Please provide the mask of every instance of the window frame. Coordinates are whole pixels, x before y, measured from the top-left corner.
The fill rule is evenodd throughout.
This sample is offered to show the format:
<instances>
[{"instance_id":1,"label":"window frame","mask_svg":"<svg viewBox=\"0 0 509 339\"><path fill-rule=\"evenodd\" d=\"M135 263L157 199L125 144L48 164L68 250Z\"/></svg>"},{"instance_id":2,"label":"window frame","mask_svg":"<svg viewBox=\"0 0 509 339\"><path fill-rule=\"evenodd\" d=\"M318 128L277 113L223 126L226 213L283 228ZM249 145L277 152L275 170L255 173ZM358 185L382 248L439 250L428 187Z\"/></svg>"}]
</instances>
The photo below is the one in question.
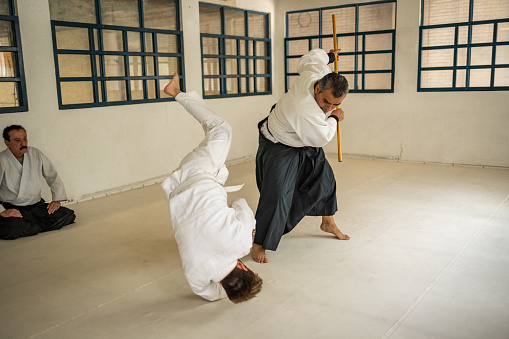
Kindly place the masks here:
<instances>
[{"instance_id":1,"label":"window frame","mask_svg":"<svg viewBox=\"0 0 509 339\"><path fill-rule=\"evenodd\" d=\"M389 3L395 3L395 12L397 13L397 0L382 0L379 1L315 8L305 10L291 11L285 13L286 20L285 25L286 30L285 45L285 91L289 90L290 77L300 75L297 73L289 73L289 60L302 57L302 55L289 55L289 41L308 40L310 51L313 47L313 40L318 40L319 44L318 48L322 48L322 41L325 39L333 40L333 34L323 34L322 29L322 11L342 8L355 7L355 32L349 33L340 33L336 34L336 38L355 36L355 52L340 52L338 56L340 61L342 56L354 56L354 71L341 71L341 74L354 74L354 83L349 85L349 93L394 93L395 73L396 27L396 19L394 23L394 29L359 32L359 11L360 7L365 6ZM291 14L318 11L319 25L319 34L311 36L288 37L289 33L289 23L288 16ZM391 85L390 89L358 89L358 75L362 78L362 86L365 87L365 74L391 74ZM392 49L386 50L366 51L366 35L392 34ZM365 70L365 64L366 60L365 56L371 54L391 54L391 70ZM358 56L362 56L362 61L360 71L359 69ZM359 46L359 37L362 36L362 46Z\"/></svg>"},{"instance_id":2,"label":"window frame","mask_svg":"<svg viewBox=\"0 0 509 339\"><path fill-rule=\"evenodd\" d=\"M173 78L173 74L167 75L159 75L157 57L178 57L180 85L185 92L185 77L184 56L183 33L181 29L180 0L176 0L176 30L168 30L128 26L106 25L102 24L101 0L95 0L97 24L54 20L51 20L51 25L56 78L59 110L95 107L104 107L157 102L176 101L172 96L164 97L160 96L161 91L160 80L165 79L169 81ZM57 49L56 27L71 27L86 28L88 32L88 50ZM74 55L90 55L91 77L60 77L58 55ZM77 82L75 81L91 82L93 87L93 103L63 104L62 99L61 83L66 82ZM106 76L104 56L123 56L124 66L124 76ZM104 50L103 42L104 38L103 30L122 31L122 51L112 51ZM156 34L167 34L177 36L177 53L158 53ZM107 81L125 81L125 90L126 100L118 101L107 101ZM129 58L133 56L141 56L142 76L130 76ZM127 36L128 32L139 32L141 52L129 51L128 40ZM143 99L132 100L131 80L143 80ZM143 0L138 0L139 25L144 26ZM147 57L154 57L154 75L147 75ZM150 33L152 37L152 52L145 51L146 33ZM155 98L149 98L148 83L152 79L155 83ZM97 57L100 61L97 66Z\"/></svg>"},{"instance_id":3,"label":"window frame","mask_svg":"<svg viewBox=\"0 0 509 339\"><path fill-rule=\"evenodd\" d=\"M509 22L509 18L504 19L484 20L473 21L474 0L469 0L469 9L468 22L459 22L443 24L428 25L424 25L425 0L421 0L421 13L419 31L418 77L417 82L417 92L424 92L479 91L500 91L509 90L509 85L494 87L495 77L495 69L499 68L503 69L505 68L509 69L509 64L496 65L496 46L509 46L509 41L503 42L497 42L498 23L502 23ZM434 50L439 50L442 49L453 49L453 66L422 67L422 57L423 51ZM423 47L423 36L425 30L443 29L444 28L454 28L454 44L435 46L429 46ZM452 87L421 87L422 73L426 71L440 71L443 70L452 70ZM492 42L472 43L472 28L477 25L482 25L484 24L493 24L493 38ZM489 87L470 87L470 70L474 69L491 69L490 83ZM492 47L491 65L471 65L471 50L476 47ZM457 66L457 56L459 48L466 48L467 53L465 66ZM456 87L457 70L465 70L465 87ZM458 44L459 28L467 26L467 44Z\"/></svg>"},{"instance_id":4,"label":"window frame","mask_svg":"<svg viewBox=\"0 0 509 339\"><path fill-rule=\"evenodd\" d=\"M19 100L20 106L0 107L0 114L7 113L11 113L24 112L28 111L28 101L25 76L20 30L19 20L16 14L15 0L8 0L10 15L0 15L0 21L11 21L13 30L14 37L16 42L16 46L8 47L0 46L0 52L12 52L17 54L17 61L16 59L18 73L18 77L0 77L0 82L18 82Z\"/></svg>"},{"instance_id":5,"label":"window frame","mask_svg":"<svg viewBox=\"0 0 509 339\"><path fill-rule=\"evenodd\" d=\"M251 96L260 95L268 95L272 94L272 63L271 58L272 50L270 34L270 13L266 13L262 12L203 2L199 2L199 6L215 7L220 9L221 23L221 34L205 33L200 33L200 43L202 74L202 78L203 98L207 99ZM244 13L245 36L225 35L225 9L245 12ZM249 14L265 15L265 30L267 38L257 38L249 36ZM211 38L218 39L219 43L218 49L219 54L204 54L203 41L204 38ZM205 95L205 79L220 79L220 94ZM219 75L205 75L204 59L219 59ZM237 74L226 74L226 59L237 59ZM238 93L227 93L227 78L237 78ZM226 54L225 39L236 40L236 55ZM267 47L267 56L256 56L256 46L257 42L266 43ZM267 73L263 74L257 74L257 60L267 60ZM262 92L257 92L257 78L267 78L267 90ZM239 60L246 59L246 74L241 74L241 64ZM241 79L246 78L246 92L241 94ZM240 40L245 40L245 54L240 54ZM253 56L249 55L249 42L253 41ZM253 73L250 72L249 60L253 60ZM253 85L253 90L251 92L249 78L254 78Z\"/></svg>"}]
</instances>

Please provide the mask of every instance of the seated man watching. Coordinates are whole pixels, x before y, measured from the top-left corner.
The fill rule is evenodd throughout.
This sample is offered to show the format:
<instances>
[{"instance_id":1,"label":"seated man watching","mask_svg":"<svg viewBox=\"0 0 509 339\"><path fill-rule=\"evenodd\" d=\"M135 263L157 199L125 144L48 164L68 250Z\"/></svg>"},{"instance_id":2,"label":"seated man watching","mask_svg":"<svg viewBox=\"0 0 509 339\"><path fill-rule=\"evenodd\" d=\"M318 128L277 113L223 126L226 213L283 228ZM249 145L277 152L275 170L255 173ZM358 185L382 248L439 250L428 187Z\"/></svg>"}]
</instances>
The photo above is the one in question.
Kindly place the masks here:
<instances>
[{"instance_id":1,"label":"seated man watching","mask_svg":"<svg viewBox=\"0 0 509 339\"><path fill-rule=\"evenodd\" d=\"M61 202L68 199L62 182L50 160L39 150L33 147L28 147L26 129L19 125L10 125L3 130L3 137L7 149L0 153L0 239L10 240L25 236L29 236L48 231L57 230L74 222L76 216L72 210L61 206ZM48 204L43 200L41 194L43 176L51 190L52 196L52 202Z\"/></svg>"}]
</instances>

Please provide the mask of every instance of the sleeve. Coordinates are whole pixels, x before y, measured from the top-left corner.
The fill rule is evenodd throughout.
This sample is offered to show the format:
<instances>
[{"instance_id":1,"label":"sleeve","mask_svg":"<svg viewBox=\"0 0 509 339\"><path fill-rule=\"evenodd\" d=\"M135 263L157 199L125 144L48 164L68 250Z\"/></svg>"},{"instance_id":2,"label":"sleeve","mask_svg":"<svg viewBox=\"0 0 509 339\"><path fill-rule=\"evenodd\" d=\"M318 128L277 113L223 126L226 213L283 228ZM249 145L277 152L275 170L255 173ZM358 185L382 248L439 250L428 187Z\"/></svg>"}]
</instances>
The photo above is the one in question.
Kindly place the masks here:
<instances>
[{"instance_id":1,"label":"sleeve","mask_svg":"<svg viewBox=\"0 0 509 339\"><path fill-rule=\"evenodd\" d=\"M237 218L241 224L241 240L243 244L242 246L249 249L252 247L253 237L253 230L255 229L256 223L253 212L249 206L244 198L240 198L232 201L231 207L235 210L235 214Z\"/></svg>"},{"instance_id":2,"label":"sleeve","mask_svg":"<svg viewBox=\"0 0 509 339\"><path fill-rule=\"evenodd\" d=\"M221 283L212 282L205 286L198 286L190 284L192 291L197 295L209 301L216 301L228 297L225 291L220 284Z\"/></svg>"},{"instance_id":3,"label":"sleeve","mask_svg":"<svg viewBox=\"0 0 509 339\"><path fill-rule=\"evenodd\" d=\"M324 76L332 71L328 66L329 60L329 56L324 50L320 49L313 49L300 58L297 68L297 72L301 75L306 72L318 73L318 78L317 80Z\"/></svg>"},{"instance_id":4,"label":"sleeve","mask_svg":"<svg viewBox=\"0 0 509 339\"><path fill-rule=\"evenodd\" d=\"M295 128L296 132L299 136L299 137L306 146L317 147L322 147L332 140L336 132L337 126L337 121L334 119L325 119L321 116L309 116L304 118L297 121L298 124Z\"/></svg>"},{"instance_id":5,"label":"sleeve","mask_svg":"<svg viewBox=\"0 0 509 339\"><path fill-rule=\"evenodd\" d=\"M63 183L58 174L55 168L49 159L42 152L38 152L42 162L42 174L51 190L52 196L52 201L62 201L67 200L67 195Z\"/></svg>"},{"instance_id":6,"label":"sleeve","mask_svg":"<svg viewBox=\"0 0 509 339\"><path fill-rule=\"evenodd\" d=\"M3 167L0 163L0 184L4 179L5 172ZM0 201L0 213L4 211L5 211L5 209Z\"/></svg>"}]
</instances>

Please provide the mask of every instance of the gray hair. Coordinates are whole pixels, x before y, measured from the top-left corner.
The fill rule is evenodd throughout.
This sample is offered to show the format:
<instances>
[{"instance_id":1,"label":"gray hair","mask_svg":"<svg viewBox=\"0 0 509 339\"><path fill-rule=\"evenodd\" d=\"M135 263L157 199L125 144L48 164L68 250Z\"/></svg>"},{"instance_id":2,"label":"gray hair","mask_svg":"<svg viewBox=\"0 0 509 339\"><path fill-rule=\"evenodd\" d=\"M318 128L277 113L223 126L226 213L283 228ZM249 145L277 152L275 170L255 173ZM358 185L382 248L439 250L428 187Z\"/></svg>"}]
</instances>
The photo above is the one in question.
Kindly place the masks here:
<instances>
[{"instance_id":1,"label":"gray hair","mask_svg":"<svg viewBox=\"0 0 509 339\"><path fill-rule=\"evenodd\" d=\"M330 89L334 97L339 98L344 94L345 96L349 90L348 83L347 79L342 75L333 72L324 76L323 78L316 82L315 86L318 85L319 87L319 94L326 90Z\"/></svg>"}]
</instances>

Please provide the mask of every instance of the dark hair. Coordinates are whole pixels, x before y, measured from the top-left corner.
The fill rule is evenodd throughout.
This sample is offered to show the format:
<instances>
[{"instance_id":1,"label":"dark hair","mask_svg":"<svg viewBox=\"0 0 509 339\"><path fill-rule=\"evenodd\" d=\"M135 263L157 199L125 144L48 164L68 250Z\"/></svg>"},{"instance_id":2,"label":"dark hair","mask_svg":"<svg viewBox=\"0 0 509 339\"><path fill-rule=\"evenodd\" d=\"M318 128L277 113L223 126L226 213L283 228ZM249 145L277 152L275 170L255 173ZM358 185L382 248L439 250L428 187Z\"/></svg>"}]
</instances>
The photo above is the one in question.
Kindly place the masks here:
<instances>
[{"instance_id":1,"label":"dark hair","mask_svg":"<svg viewBox=\"0 0 509 339\"><path fill-rule=\"evenodd\" d=\"M26 130L23 126L19 125L11 125L7 127L3 130L3 137L5 141L10 141L10 137L9 135L10 131L15 130L23 130L26 134Z\"/></svg>"},{"instance_id":2,"label":"dark hair","mask_svg":"<svg viewBox=\"0 0 509 339\"><path fill-rule=\"evenodd\" d=\"M324 76L323 78L316 82L315 86L318 85L319 87L319 94L326 90L330 89L334 97L339 98L344 94L346 95L349 91L348 82L346 78L342 75L333 72Z\"/></svg>"},{"instance_id":3,"label":"dark hair","mask_svg":"<svg viewBox=\"0 0 509 339\"><path fill-rule=\"evenodd\" d=\"M225 290L228 297L233 303L240 303L252 299L261 291L263 280L255 273L246 267L247 271L237 267L235 267L221 282L221 284Z\"/></svg>"}]
</instances>

